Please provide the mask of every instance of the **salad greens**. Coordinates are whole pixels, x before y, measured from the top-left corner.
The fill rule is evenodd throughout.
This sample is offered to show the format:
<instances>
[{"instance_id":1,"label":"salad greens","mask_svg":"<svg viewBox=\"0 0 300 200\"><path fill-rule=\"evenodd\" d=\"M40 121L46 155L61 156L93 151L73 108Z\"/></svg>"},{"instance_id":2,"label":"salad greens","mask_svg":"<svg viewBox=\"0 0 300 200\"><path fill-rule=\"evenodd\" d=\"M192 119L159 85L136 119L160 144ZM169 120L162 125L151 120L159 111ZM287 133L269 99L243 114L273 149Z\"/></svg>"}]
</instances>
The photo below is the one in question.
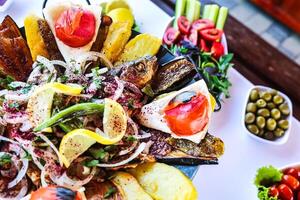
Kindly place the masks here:
<instances>
[{"instance_id":1,"label":"salad greens","mask_svg":"<svg viewBox=\"0 0 300 200\"><path fill-rule=\"evenodd\" d=\"M5 153L1 156L0 157L0 166L3 166L7 164L11 163L11 155Z\"/></svg>"},{"instance_id":2,"label":"salad greens","mask_svg":"<svg viewBox=\"0 0 300 200\"><path fill-rule=\"evenodd\" d=\"M258 196L259 200L278 200L278 198L276 197L270 197L269 194L269 188L263 186L259 186L258 189Z\"/></svg>"}]
</instances>

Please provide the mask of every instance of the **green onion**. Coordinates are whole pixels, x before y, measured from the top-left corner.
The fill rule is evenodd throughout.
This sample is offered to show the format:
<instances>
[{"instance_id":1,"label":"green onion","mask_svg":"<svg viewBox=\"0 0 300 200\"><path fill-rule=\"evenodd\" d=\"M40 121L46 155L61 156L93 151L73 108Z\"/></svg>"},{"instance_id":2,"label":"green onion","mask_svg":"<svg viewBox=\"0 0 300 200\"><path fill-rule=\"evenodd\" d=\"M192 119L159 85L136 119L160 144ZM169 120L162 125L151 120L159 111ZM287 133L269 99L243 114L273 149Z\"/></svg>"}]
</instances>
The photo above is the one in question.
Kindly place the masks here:
<instances>
[{"instance_id":1,"label":"green onion","mask_svg":"<svg viewBox=\"0 0 300 200\"><path fill-rule=\"evenodd\" d=\"M228 8L224 7L221 7L219 11L218 18L216 24L216 28L222 30L223 30L224 26L228 13Z\"/></svg>"},{"instance_id":2,"label":"green onion","mask_svg":"<svg viewBox=\"0 0 300 200\"><path fill-rule=\"evenodd\" d=\"M216 23L218 15L219 10L219 6L214 4L215 5L211 5L211 7L209 11L208 19L209 19L214 23Z\"/></svg>"}]
</instances>

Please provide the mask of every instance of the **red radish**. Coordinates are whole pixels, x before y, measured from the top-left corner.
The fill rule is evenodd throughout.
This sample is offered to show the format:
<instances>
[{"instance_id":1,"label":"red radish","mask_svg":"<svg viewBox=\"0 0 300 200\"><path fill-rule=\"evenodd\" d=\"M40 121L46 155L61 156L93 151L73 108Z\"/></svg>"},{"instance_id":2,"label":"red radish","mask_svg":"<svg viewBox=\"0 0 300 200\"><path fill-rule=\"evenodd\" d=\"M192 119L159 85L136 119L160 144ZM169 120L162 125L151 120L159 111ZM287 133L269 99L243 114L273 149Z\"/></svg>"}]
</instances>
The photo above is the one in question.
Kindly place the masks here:
<instances>
[{"instance_id":1,"label":"red radish","mask_svg":"<svg viewBox=\"0 0 300 200\"><path fill-rule=\"evenodd\" d=\"M219 42L213 42L213 44L211 50L212 56L217 59L218 59L222 56L224 55L224 49L223 45Z\"/></svg>"},{"instance_id":2,"label":"red radish","mask_svg":"<svg viewBox=\"0 0 300 200\"><path fill-rule=\"evenodd\" d=\"M281 200L294 200L293 195L293 193L291 189L285 184L280 184L277 189L278 189L279 193L279 196Z\"/></svg>"},{"instance_id":3,"label":"red radish","mask_svg":"<svg viewBox=\"0 0 300 200\"><path fill-rule=\"evenodd\" d=\"M213 22L211 20L205 19L201 19L194 21L192 24L192 29L195 30L200 31L206 29L214 28L215 27Z\"/></svg>"},{"instance_id":4,"label":"red radish","mask_svg":"<svg viewBox=\"0 0 300 200\"><path fill-rule=\"evenodd\" d=\"M187 35L189 33L190 27L190 23L186 17L184 16L180 16L177 21L179 30L181 33Z\"/></svg>"},{"instance_id":5,"label":"red radish","mask_svg":"<svg viewBox=\"0 0 300 200\"><path fill-rule=\"evenodd\" d=\"M179 31L178 31L172 27L168 28L164 34L163 39L164 44L171 45L175 43L179 37L180 34Z\"/></svg>"},{"instance_id":6,"label":"red radish","mask_svg":"<svg viewBox=\"0 0 300 200\"><path fill-rule=\"evenodd\" d=\"M210 41L220 41L223 33L223 31L218 29L212 28L211 29L207 29L200 31L200 35L204 38L203 39Z\"/></svg>"}]
</instances>

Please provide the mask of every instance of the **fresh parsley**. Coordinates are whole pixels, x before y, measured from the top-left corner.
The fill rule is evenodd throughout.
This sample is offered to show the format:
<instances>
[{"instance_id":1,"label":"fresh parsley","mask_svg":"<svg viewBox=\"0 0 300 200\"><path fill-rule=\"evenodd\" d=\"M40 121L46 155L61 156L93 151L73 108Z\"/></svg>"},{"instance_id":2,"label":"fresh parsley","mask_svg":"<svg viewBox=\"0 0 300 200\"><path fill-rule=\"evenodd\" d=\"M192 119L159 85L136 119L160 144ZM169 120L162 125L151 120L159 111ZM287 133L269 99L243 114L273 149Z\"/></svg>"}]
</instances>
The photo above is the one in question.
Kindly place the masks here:
<instances>
[{"instance_id":1,"label":"fresh parsley","mask_svg":"<svg viewBox=\"0 0 300 200\"><path fill-rule=\"evenodd\" d=\"M107 191L105 192L104 197L105 199L110 197L115 193L116 193L117 190L113 187L109 187Z\"/></svg>"},{"instance_id":2,"label":"fresh parsley","mask_svg":"<svg viewBox=\"0 0 300 200\"><path fill-rule=\"evenodd\" d=\"M126 141L131 142L133 142L137 140L134 136L130 135L126 138Z\"/></svg>"},{"instance_id":3,"label":"fresh parsley","mask_svg":"<svg viewBox=\"0 0 300 200\"><path fill-rule=\"evenodd\" d=\"M15 79L10 76L6 76L5 78L0 78L0 87L7 89L11 89L9 87L9 84L13 82L14 80Z\"/></svg>"},{"instance_id":4,"label":"fresh parsley","mask_svg":"<svg viewBox=\"0 0 300 200\"><path fill-rule=\"evenodd\" d=\"M102 160L108 155L108 151L107 153L104 149L100 148L102 149L91 149L89 150L92 155L95 159L99 159Z\"/></svg>"},{"instance_id":5,"label":"fresh parsley","mask_svg":"<svg viewBox=\"0 0 300 200\"><path fill-rule=\"evenodd\" d=\"M93 167L97 165L98 163L99 165L99 160L89 160L91 161L86 161L84 162L84 166L89 167Z\"/></svg>"},{"instance_id":6,"label":"fresh parsley","mask_svg":"<svg viewBox=\"0 0 300 200\"><path fill-rule=\"evenodd\" d=\"M7 164L11 163L11 155L5 153L1 156L0 157L0 166L3 166Z\"/></svg>"},{"instance_id":7,"label":"fresh parsley","mask_svg":"<svg viewBox=\"0 0 300 200\"><path fill-rule=\"evenodd\" d=\"M270 197L269 194L269 188L263 186L259 186L258 188L258 192L259 191L257 196L259 199L260 200L278 200L278 198L276 197Z\"/></svg>"}]
</instances>

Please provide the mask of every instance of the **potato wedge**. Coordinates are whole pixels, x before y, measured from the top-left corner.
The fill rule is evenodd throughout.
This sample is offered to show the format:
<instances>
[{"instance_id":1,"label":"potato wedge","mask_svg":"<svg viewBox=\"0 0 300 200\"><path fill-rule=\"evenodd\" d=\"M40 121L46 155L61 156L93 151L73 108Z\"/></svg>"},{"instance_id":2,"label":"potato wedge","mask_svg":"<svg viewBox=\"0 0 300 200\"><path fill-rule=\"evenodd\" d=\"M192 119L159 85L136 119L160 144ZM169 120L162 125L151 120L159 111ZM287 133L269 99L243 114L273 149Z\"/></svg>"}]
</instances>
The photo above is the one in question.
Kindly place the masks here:
<instances>
[{"instance_id":1,"label":"potato wedge","mask_svg":"<svg viewBox=\"0 0 300 200\"><path fill-rule=\"evenodd\" d=\"M114 22L109 28L108 34L104 43L103 46L101 53L102 53L113 63L115 62L123 50L126 44L130 37L131 33L131 28L129 23L125 22Z\"/></svg>"},{"instance_id":2,"label":"potato wedge","mask_svg":"<svg viewBox=\"0 0 300 200\"><path fill-rule=\"evenodd\" d=\"M112 180L111 180L116 186L122 195L122 196L124 199L125 200L152 200L151 196L148 195L143 189L137 181L131 174L123 172L117 172Z\"/></svg>"},{"instance_id":3,"label":"potato wedge","mask_svg":"<svg viewBox=\"0 0 300 200\"><path fill-rule=\"evenodd\" d=\"M118 64L129 61L132 61L137 59L148 55L153 56L157 54L162 43L161 39L156 37L149 34L140 34L134 38L129 41L126 45L124 50L118 59Z\"/></svg>"},{"instance_id":4,"label":"potato wedge","mask_svg":"<svg viewBox=\"0 0 300 200\"><path fill-rule=\"evenodd\" d=\"M129 170L129 171L138 181L147 193L152 196L153 199L158 200L197 200L197 192L193 184L189 178L184 175L181 171L171 166L166 165L161 163L146 163L138 166L137 168Z\"/></svg>"}]
</instances>

